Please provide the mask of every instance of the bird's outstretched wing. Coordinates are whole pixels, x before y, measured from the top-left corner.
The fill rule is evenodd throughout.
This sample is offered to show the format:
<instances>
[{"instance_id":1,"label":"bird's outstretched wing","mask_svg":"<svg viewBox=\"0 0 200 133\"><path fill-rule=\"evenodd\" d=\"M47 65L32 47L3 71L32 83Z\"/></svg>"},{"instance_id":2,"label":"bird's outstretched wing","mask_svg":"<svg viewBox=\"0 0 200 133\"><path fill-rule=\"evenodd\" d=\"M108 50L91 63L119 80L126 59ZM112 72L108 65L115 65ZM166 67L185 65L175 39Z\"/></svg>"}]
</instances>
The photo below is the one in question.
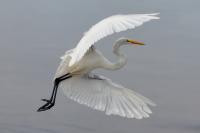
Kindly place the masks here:
<instances>
[{"instance_id":1,"label":"bird's outstretched wing","mask_svg":"<svg viewBox=\"0 0 200 133\"><path fill-rule=\"evenodd\" d=\"M79 42L75 49L75 51L71 56L72 58L69 65L70 66L77 62L83 57L86 52L94 43L103 38L116 32L119 32L124 31L129 29L133 29L136 27L141 25L145 22L149 21L153 19L159 19L158 15L158 13L153 13L151 14L138 14L120 15L115 15L104 19L95 25L93 26L87 31Z\"/></svg>"},{"instance_id":2,"label":"bird's outstretched wing","mask_svg":"<svg viewBox=\"0 0 200 133\"><path fill-rule=\"evenodd\" d=\"M102 76L95 75L90 73L90 74L80 77L73 77L64 81L60 84L66 96L71 99L81 104L83 104L97 110L104 111L105 111L107 115L118 115L123 117L140 119L144 118L149 117L149 114L152 113L148 105L155 106L155 105L152 101L137 93L132 90L126 88L122 86L112 82L111 80Z\"/></svg>"}]
</instances>

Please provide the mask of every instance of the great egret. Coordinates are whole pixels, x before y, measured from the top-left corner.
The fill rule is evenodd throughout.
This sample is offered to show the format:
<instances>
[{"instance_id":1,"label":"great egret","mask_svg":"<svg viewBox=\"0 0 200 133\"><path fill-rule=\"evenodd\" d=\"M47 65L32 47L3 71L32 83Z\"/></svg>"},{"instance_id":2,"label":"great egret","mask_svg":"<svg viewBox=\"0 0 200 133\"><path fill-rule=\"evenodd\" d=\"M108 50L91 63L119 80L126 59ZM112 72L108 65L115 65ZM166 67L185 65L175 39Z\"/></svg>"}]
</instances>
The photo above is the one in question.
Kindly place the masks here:
<instances>
[{"instance_id":1,"label":"great egret","mask_svg":"<svg viewBox=\"0 0 200 133\"><path fill-rule=\"evenodd\" d=\"M59 85L63 88L65 95L71 99L77 101L78 103L86 105L96 110L105 111L107 115L111 114L129 118L135 118L139 119L149 117L149 114L152 113L148 105L155 106L153 102L147 98L133 91L115 83L106 77L95 74L94 75L91 71L95 69L100 68L111 70L116 70L121 68L125 65L127 61L124 55L120 51L120 46L125 45L133 44L138 45L144 45L144 43L133 40L126 38L121 38L116 41L113 47L113 52L118 58L117 62L113 63L104 57L101 52L94 47L94 43L103 38L116 32L124 31L130 29L132 29L143 24L145 22L149 21L153 19L160 19L156 15L159 13L155 13L151 14L138 14L120 15L116 15L106 18L90 28L88 32L86 32L76 47L76 48L67 51L64 56L61 57L62 60L56 72L54 80L54 86L52 94L50 100L41 99L47 103L40 107L37 111L44 111L49 109L54 106L56 97L57 89Z\"/></svg>"}]
</instances>

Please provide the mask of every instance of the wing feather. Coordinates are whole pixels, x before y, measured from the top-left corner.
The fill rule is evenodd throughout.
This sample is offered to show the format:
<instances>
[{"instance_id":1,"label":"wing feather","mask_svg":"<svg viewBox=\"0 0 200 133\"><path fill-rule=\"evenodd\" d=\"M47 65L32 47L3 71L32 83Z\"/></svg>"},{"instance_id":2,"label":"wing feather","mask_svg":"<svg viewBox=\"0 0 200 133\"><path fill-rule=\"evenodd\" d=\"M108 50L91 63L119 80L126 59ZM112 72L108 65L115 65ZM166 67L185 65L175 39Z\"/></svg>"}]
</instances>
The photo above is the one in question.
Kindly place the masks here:
<instances>
[{"instance_id":1,"label":"wing feather","mask_svg":"<svg viewBox=\"0 0 200 133\"><path fill-rule=\"evenodd\" d=\"M120 15L115 15L104 19L90 28L84 35L79 42L76 47L75 50L71 56L72 58L70 61L69 66L73 66L72 65L80 60L91 46L96 42L103 38L116 32L119 32L124 31L129 29L133 29L136 27L141 25L145 22L149 21L153 19L159 19L158 15L158 13L153 13L151 14L138 14Z\"/></svg>"},{"instance_id":2,"label":"wing feather","mask_svg":"<svg viewBox=\"0 0 200 133\"><path fill-rule=\"evenodd\" d=\"M153 106L155 105L152 101L141 95L137 93L132 90L126 88L113 82L109 79L102 76L94 75L90 73L89 75L85 76L79 76L73 77L65 81L61 82L61 87L63 90L65 95L69 98L81 104L83 104L87 106L97 110L104 111L108 115L118 115L123 117L140 119L149 117L149 116L152 112L148 105L152 105Z\"/></svg>"}]
</instances>

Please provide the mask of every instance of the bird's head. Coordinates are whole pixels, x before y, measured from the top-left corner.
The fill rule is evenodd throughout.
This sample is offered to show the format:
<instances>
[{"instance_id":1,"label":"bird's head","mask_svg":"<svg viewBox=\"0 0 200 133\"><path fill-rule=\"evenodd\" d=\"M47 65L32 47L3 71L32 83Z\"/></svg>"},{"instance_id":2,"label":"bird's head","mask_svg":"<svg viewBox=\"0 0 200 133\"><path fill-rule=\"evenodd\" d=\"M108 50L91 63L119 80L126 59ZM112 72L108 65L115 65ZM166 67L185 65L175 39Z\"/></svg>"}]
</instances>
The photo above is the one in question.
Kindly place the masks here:
<instances>
[{"instance_id":1,"label":"bird's head","mask_svg":"<svg viewBox=\"0 0 200 133\"><path fill-rule=\"evenodd\" d=\"M146 45L142 42L141 42L131 39L123 37L123 38L118 39L117 42L119 44L124 45L128 44L127 45L129 44L136 45Z\"/></svg>"}]
</instances>

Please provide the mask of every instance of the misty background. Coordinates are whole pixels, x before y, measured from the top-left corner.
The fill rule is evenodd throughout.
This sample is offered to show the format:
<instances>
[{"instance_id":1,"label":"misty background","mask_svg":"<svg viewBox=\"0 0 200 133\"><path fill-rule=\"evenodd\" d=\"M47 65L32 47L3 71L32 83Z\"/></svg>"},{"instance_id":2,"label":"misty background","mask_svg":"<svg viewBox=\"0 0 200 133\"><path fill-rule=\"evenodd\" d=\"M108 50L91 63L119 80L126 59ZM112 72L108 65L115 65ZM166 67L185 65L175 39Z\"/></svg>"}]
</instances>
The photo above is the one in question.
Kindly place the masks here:
<instances>
[{"instance_id":1,"label":"misty background","mask_svg":"<svg viewBox=\"0 0 200 133\"><path fill-rule=\"evenodd\" d=\"M199 101L200 91L200 63L199 59L200 55L200 46L199 42L200 36L200 20L199 16L200 8L200 1L196 0L122 0L75 0L71 1L67 0L0 0L0 86L0 133L104 133L158 133L200 133L200 105ZM35 112L43 103L40 98L49 98L51 93L53 84L52 80L57 67L60 61L59 57L67 50L75 47L85 31L91 26L106 17L116 14L145 13L153 13L160 12L161 19L149 22L138 28L110 36L98 42L96 46L111 60L115 62L115 57L112 53L112 43L118 38L122 36L138 40L146 43L146 46L136 47L123 46L123 52L128 56L128 64L122 69L118 71L112 72L101 70L96 71L127 87L136 91L156 102L157 106L152 108L153 112L150 118L140 120L123 118L116 116L106 116L104 112L96 111L70 100L64 96L61 89L59 89L56 104L52 109L44 112Z\"/></svg>"}]
</instances>

